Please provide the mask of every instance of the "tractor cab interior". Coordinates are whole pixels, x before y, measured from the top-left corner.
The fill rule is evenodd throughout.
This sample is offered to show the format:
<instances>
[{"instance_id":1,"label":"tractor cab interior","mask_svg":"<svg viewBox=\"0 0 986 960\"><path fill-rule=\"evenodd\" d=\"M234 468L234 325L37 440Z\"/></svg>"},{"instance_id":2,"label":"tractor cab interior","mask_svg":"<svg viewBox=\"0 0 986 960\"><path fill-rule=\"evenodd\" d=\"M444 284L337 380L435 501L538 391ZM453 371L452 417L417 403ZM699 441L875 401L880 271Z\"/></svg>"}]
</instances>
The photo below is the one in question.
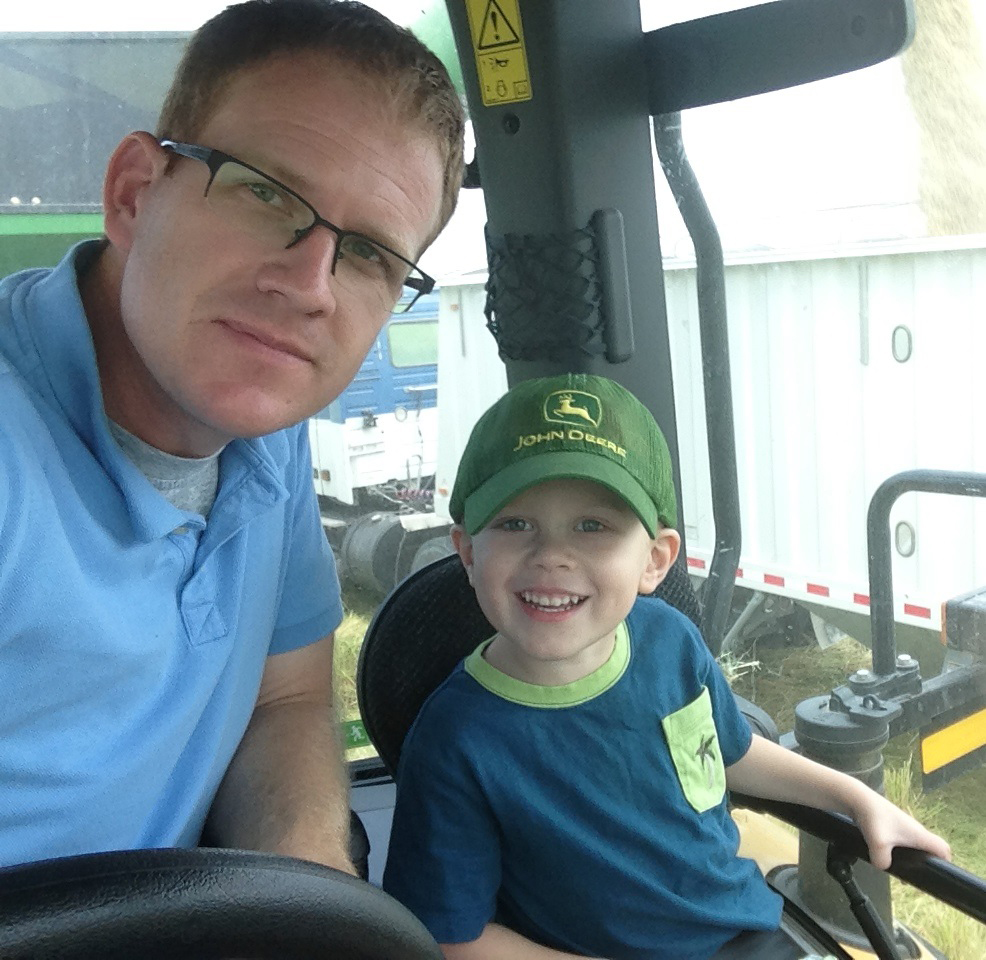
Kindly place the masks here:
<instances>
[{"instance_id":1,"label":"tractor cab interior","mask_svg":"<svg viewBox=\"0 0 986 960\"><path fill-rule=\"evenodd\" d=\"M740 555L741 531L721 240L682 142L681 111L786 88L868 67L900 54L916 31L912 0L781 0L642 30L639 0L445 0L477 146L465 187L482 187L486 210L487 318L510 383L571 370L606 375L631 390L653 414L669 441L680 502L682 486L655 176L665 177L694 246L708 438L708 470L717 546L698 596L682 563L661 588L662 596L692 619L715 654L726 636ZM399 583L380 608L365 637L357 680L361 717L379 758L352 764L355 844L369 843L367 883L315 865L245 852L207 849L109 853L0 869L0 955L9 958L321 957L439 960L441 951L416 919L378 889L386 854L400 745L423 700L465 654L491 633L456 557L435 561ZM843 817L734 795L735 817L756 835L765 813L795 826L806 840L765 827L763 870L786 900L782 937L771 945L749 944L745 955L768 960L830 955L836 958L941 958L944 954L891 919L887 877L869 868L860 832ZM878 685L859 684L840 693L844 716L856 720L880 698L894 705L894 729L917 728L932 712L959 721L983 706L982 654L971 640L964 673L918 685L895 656L892 607L888 643L873 651ZM965 870L923 854L902 850L889 873L986 924L986 883ZM879 551L889 528L889 506L871 530L872 615L886 626L890 560ZM902 480L904 488L969 493L978 480L921 477ZM755 730L794 747L764 712L747 703L743 709ZM798 860L821 894L806 898L797 873ZM748 144L725 143L725 152L757 148L754 130Z\"/></svg>"}]
</instances>

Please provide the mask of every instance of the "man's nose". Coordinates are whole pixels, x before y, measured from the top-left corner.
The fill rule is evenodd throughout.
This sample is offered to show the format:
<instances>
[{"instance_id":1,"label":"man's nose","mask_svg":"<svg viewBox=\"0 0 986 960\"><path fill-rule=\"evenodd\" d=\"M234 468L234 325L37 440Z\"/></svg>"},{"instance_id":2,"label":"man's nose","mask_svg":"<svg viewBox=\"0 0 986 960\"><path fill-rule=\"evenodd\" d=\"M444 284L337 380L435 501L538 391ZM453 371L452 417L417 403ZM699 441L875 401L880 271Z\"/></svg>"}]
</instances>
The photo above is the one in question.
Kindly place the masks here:
<instances>
[{"instance_id":1,"label":"man's nose","mask_svg":"<svg viewBox=\"0 0 986 960\"><path fill-rule=\"evenodd\" d=\"M336 301L335 289L336 279L332 274L338 247L338 237L331 229L316 226L295 243L277 253L265 266L258 284L262 292L280 293L295 302L304 313L311 314L328 313L334 309Z\"/></svg>"}]
</instances>

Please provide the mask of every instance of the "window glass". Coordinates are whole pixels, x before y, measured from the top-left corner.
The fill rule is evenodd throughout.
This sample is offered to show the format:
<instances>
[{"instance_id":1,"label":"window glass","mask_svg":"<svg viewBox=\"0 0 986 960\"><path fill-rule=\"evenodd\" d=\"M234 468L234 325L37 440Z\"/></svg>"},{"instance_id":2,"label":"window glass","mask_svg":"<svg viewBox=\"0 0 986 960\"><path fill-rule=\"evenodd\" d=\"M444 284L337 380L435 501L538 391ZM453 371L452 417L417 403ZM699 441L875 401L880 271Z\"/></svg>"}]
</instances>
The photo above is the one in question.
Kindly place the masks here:
<instances>
[{"instance_id":1,"label":"window glass","mask_svg":"<svg viewBox=\"0 0 986 960\"><path fill-rule=\"evenodd\" d=\"M184 33L29 32L0 32L0 108L3 118L3 147L0 156L0 272L6 274L20 268L54 264L73 242L101 234L101 189L106 160L118 141L132 129L153 129L158 107L182 48ZM7 27L7 10L0 19L0 31Z\"/></svg>"},{"instance_id":2,"label":"window glass","mask_svg":"<svg viewBox=\"0 0 986 960\"><path fill-rule=\"evenodd\" d=\"M387 329L387 336L392 362L395 367L406 367L438 364L438 321L407 323L392 322Z\"/></svg>"},{"instance_id":3,"label":"window glass","mask_svg":"<svg viewBox=\"0 0 986 960\"><path fill-rule=\"evenodd\" d=\"M728 252L792 251L868 242L982 233L986 225L986 75L983 40L986 6L972 0L917 0L917 30L911 46L900 56L866 69L785 90L687 111L682 116L683 140ZM751 4L709 0L682 7L653 0L641 0L643 29L656 29L682 19L728 12ZM662 246L666 256L688 255L692 249L663 180L659 175Z\"/></svg>"}]
</instances>

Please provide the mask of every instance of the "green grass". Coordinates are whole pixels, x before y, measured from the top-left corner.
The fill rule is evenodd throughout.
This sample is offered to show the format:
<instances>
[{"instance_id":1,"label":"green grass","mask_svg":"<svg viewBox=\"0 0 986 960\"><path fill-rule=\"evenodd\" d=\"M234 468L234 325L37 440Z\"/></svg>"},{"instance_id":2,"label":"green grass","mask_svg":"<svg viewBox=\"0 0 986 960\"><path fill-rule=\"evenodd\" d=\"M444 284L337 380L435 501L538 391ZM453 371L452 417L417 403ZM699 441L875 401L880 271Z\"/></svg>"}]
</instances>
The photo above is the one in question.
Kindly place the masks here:
<instances>
[{"instance_id":1,"label":"green grass","mask_svg":"<svg viewBox=\"0 0 986 960\"><path fill-rule=\"evenodd\" d=\"M380 599L375 595L348 585L343 592L344 620L335 633L334 652L334 670L336 711L340 720L358 719L359 713L355 685L355 679L359 654L366 630ZM371 746L347 750L347 760L363 759L376 753Z\"/></svg>"},{"instance_id":2,"label":"green grass","mask_svg":"<svg viewBox=\"0 0 986 960\"><path fill-rule=\"evenodd\" d=\"M774 718L781 733L793 728L795 704L808 697L819 695L842 683L859 667L870 665L870 652L848 637L823 651L815 645L791 645L780 642L761 642L723 666L735 691L761 706ZM986 795L986 767L968 774L929 794L922 793L919 773L914 760L917 736L904 736L889 744L886 752L886 795L950 842L955 862L980 876L986 876L986 833L984 829L983 800ZM896 881L892 881L896 919L924 937L951 960L982 960L986 955L986 927ZM348 586L344 594L345 618L336 635L335 656L336 696L340 719L352 719L359 716L354 683L360 645L379 598ZM347 754L351 760L372 754L372 748L360 748Z\"/></svg>"}]
</instances>

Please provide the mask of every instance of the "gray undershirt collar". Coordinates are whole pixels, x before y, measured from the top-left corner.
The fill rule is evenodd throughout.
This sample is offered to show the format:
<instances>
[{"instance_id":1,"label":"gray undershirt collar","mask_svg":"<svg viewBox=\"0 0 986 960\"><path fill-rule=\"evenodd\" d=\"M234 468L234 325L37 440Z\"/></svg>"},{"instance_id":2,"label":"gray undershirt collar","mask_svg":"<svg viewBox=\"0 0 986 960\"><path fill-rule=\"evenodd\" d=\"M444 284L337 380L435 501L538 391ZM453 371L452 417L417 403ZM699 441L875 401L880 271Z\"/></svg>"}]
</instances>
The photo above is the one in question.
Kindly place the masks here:
<instances>
[{"instance_id":1,"label":"gray undershirt collar","mask_svg":"<svg viewBox=\"0 0 986 960\"><path fill-rule=\"evenodd\" d=\"M113 421L108 419L110 432L128 457L158 491L176 508L198 514L207 518L215 500L218 488L219 468L218 460L221 450L210 456L201 458L188 458L176 456L160 450L130 433Z\"/></svg>"}]
</instances>

